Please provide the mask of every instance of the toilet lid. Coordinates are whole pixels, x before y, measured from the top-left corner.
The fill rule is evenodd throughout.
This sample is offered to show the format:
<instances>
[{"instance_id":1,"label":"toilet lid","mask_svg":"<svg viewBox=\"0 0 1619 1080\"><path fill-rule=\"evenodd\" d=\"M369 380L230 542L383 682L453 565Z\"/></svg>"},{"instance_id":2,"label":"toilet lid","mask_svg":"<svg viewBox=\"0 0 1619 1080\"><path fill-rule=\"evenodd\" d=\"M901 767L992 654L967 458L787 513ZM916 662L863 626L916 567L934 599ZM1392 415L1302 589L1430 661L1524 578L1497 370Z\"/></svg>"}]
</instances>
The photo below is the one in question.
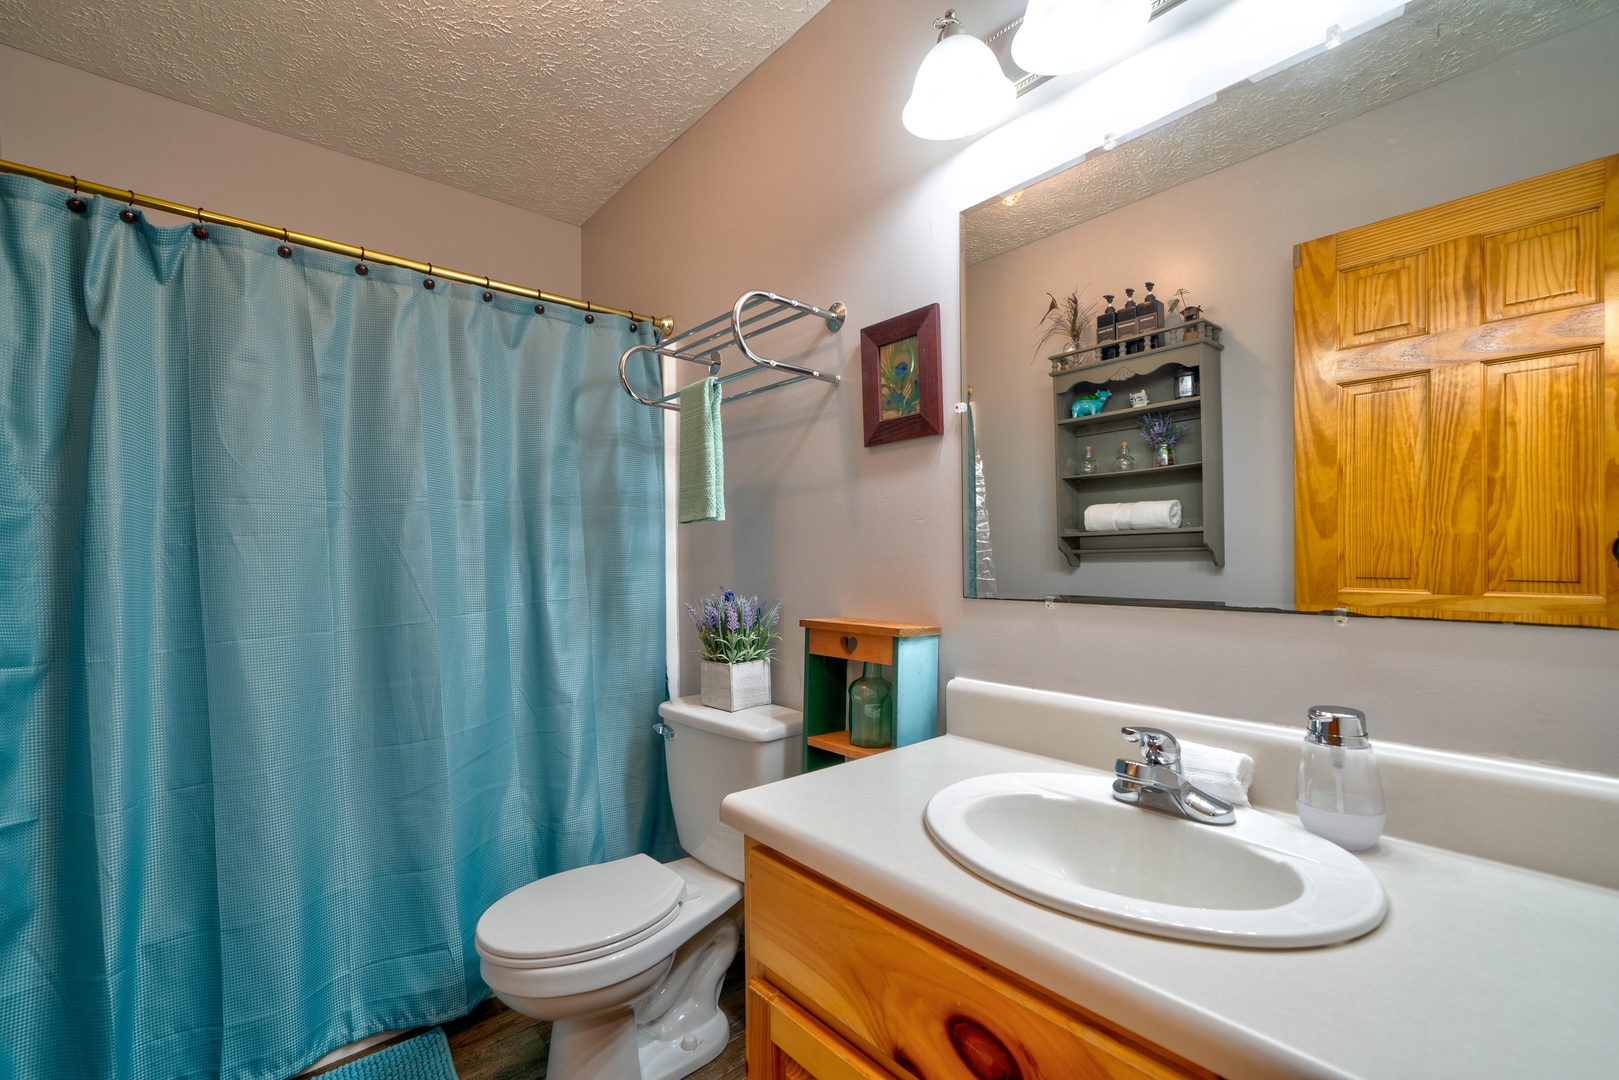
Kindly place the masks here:
<instances>
[{"instance_id":1,"label":"toilet lid","mask_svg":"<svg viewBox=\"0 0 1619 1080\"><path fill-rule=\"evenodd\" d=\"M596 953L667 922L682 899L686 882L681 876L644 854L574 869L531 882L500 899L485 912L477 925L476 944L480 952L524 961Z\"/></svg>"}]
</instances>

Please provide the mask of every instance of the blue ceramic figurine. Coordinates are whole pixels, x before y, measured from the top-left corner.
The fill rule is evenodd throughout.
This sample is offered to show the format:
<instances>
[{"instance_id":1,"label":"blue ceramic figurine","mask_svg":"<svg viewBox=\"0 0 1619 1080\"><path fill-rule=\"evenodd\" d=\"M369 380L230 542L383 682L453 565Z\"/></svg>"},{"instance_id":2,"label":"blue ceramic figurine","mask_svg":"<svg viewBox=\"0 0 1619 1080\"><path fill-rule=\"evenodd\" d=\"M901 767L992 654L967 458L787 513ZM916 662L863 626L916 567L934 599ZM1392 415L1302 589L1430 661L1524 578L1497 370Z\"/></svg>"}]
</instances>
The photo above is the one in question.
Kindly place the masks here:
<instances>
[{"instance_id":1,"label":"blue ceramic figurine","mask_svg":"<svg viewBox=\"0 0 1619 1080\"><path fill-rule=\"evenodd\" d=\"M1072 402L1070 410L1071 418L1076 418L1100 413L1106 401L1111 395L1111 391L1103 389L1092 394L1077 398Z\"/></svg>"}]
</instances>

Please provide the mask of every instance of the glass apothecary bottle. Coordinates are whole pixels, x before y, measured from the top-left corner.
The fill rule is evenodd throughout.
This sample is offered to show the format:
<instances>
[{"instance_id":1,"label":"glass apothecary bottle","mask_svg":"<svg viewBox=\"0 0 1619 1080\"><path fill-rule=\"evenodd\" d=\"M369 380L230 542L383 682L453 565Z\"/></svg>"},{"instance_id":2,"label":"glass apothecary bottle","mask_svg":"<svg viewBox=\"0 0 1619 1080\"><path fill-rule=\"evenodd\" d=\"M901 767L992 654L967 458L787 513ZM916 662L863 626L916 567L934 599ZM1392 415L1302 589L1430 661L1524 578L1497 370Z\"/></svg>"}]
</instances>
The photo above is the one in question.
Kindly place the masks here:
<instances>
[{"instance_id":1,"label":"glass apothecary bottle","mask_svg":"<svg viewBox=\"0 0 1619 1080\"><path fill-rule=\"evenodd\" d=\"M1364 712L1351 708L1335 706L1314 706L1308 710L1307 729L1298 770L1296 807L1303 827L1349 850L1362 850L1375 844L1383 831L1386 816L1383 793L1374 752L1368 739Z\"/></svg>"},{"instance_id":2,"label":"glass apothecary bottle","mask_svg":"<svg viewBox=\"0 0 1619 1080\"><path fill-rule=\"evenodd\" d=\"M864 666L862 677L851 683L849 691L849 741L855 746L866 748L881 748L892 746L894 730L894 706L892 686L882 675L882 665L866 662Z\"/></svg>"},{"instance_id":3,"label":"glass apothecary bottle","mask_svg":"<svg viewBox=\"0 0 1619 1080\"><path fill-rule=\"evenodd\" d=\"M1120 451L1113 461L1113 467L1115 471L1133 471L1137 463L1135 457L1129 453L1127 440L1120 443Z\"/></svg>"},{"instance_id":4,"label":"glass apothecary bottle","mask_svg":"<svg viewBox=\"0 0 1619 1080\"><path fill-rule=\"evenodd\" d=\"M1082 475L1091 475L1100 472L1100 464L1094 455L1091 445L1086 445L1084 449L1084 455L1078 466L1078 472Z\"/></svg>"}]
</instances>

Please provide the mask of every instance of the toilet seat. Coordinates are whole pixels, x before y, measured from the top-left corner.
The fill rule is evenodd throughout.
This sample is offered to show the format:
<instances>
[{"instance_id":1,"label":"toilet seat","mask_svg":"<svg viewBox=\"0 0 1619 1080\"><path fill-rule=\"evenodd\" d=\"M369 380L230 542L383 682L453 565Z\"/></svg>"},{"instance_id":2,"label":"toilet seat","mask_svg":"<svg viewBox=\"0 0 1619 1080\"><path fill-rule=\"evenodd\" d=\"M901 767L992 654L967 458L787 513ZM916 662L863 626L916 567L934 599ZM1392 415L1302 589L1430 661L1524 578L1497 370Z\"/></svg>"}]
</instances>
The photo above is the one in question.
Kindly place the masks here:
<instances>
[{"instance_id":1,"label":"toilet seat","mask_svg":"<svg viewBox=\"0 0 1619 1080\"><path fill-rule=\"evenodd\" d=\"M475 944L480 955L506 968L532 969L563 966L605 956L649 938L670 925L678 915L688 884L682 876L643 854L611 862L580 867L531 882L500 899L483 914L476 929Z\"/></svg>"}]
</instances>

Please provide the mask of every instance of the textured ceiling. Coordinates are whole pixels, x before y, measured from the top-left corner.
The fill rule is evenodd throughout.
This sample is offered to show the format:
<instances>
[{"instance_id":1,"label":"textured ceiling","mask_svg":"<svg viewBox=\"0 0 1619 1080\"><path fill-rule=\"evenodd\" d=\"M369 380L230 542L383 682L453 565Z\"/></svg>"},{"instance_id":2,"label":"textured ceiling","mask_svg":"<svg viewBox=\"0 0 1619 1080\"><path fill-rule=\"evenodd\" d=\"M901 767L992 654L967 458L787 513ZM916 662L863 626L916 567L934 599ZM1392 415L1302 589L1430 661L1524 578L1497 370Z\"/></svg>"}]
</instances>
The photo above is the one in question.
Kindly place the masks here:
<instances>
[{"instance_id":1,"label":"textured ceiling","mask_svg":"<svg viewBox=\"0 0 1619 1080\"><path fill-rule=\"evenodd\" d=\"M242 0L0 0L0 43L324 147L501 200L575 225L586 219L811 17L826 0Z\"/></svg>"},{"instance_id":2,"label":"textured ceiling","mask_svg":"<svg viewBox=\"0 0 1619 1080\"><path fill-rule=\"evenodd\" d=\"M1083 161L1025 188L1012 205L996 200L967 212L962 221L963 255L971 265L1333 125L1618 10L1619 0L1416 0L1399 19L1259 83L1241 83L1219 95L1214 103L1110 151L1093 150Z\"/></svg>"}]
</instances>

